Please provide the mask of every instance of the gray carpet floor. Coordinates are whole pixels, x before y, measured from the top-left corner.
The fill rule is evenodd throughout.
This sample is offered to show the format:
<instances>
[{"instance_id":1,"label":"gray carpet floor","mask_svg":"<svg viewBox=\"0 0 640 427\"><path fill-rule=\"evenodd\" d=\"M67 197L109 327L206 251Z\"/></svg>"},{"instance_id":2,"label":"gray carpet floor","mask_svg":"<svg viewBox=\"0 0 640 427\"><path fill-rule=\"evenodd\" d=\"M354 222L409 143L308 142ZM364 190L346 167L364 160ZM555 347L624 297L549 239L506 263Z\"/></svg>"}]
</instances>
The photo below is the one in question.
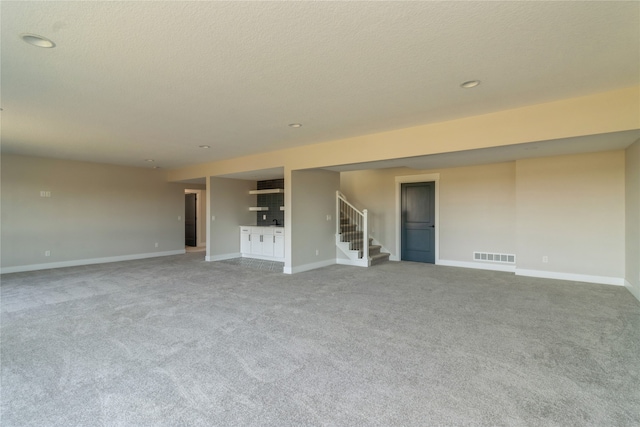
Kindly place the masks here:
<instances>
[{"instance_id":1,"label":"gray carpet floor","mask_svg":"<svg viewBox=\"0 0 640 427\"><path fill-rule=\"evenodd\" d=\"M510 274L393 261L367 269L337 265L294 275L220 262L204 262L200 253L153 259L3 275L1 286L1 426L559 426L640 426L640 305L625 288L520 277Z\"/></svg>"}]
</instances>

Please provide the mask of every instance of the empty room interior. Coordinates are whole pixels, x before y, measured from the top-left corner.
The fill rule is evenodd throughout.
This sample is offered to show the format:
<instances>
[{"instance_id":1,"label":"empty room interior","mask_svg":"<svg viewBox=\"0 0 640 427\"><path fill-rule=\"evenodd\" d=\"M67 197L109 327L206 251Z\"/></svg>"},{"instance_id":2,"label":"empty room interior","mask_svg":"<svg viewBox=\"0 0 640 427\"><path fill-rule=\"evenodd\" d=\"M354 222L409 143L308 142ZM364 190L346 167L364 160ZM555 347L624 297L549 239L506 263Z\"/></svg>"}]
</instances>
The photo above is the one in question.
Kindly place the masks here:
<instances>
[{"instance_id":1,"label":"empty room interior","mask_svg":"<svg viewBox=\"0 0 640 427\"><path fill-rule=\"evenodd\" d=\"M4 426L244 426L609 425L640 426L640 3L634 1L506 2L361 2L1 1L0 359L0 423Z\"/></svg>"}]
</instances>

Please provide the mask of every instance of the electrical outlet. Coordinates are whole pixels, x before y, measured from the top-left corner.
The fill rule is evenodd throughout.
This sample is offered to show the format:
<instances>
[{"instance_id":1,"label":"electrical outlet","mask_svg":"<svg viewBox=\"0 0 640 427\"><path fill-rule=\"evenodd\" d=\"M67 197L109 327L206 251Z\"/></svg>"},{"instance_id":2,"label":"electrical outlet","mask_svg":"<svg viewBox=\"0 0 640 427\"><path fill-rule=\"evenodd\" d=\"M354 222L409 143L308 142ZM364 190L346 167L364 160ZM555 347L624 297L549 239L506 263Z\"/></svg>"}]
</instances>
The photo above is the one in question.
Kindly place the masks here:
<instances>
[{"instance_id":1,"label":"electrical outlet","mask_svg":"<svg viewBox=\"0 0 640 427\"><path fill-rule=\"evenodd\" d=\"M319 250L317 248L315 252L316 256L320 255L319 254Z\"/></svg>"},{"instance_id":2,"label":"electrical outlet","mask_svg":"<svg viewBox=\"0 0 640 427\"><path fill-rule=\"evenodd\" d=\"M330 221L332 217L330 216L332 215L326 215L326 220L329 221Z\"/></svg>"},{"instance_id":3,"label":"electrical outlet","mask_svg":"<svg viewBox=\"0 0 640 427\"><path fill-rule=\"evenodd\" d=\"M267 219L267 215L265 214L263 214L263 218L261 219L266 220Z\"/></svg>"},{"instance_id":4,"label":"electrical outlet","mask_svg":"<svg viewBox=\"0 0 640 427\"><path fill-rule=\"evenodd\" d=\"M159 244L158 242L155 242L155 246L156 248L160 245Z\"/></svg>"},{"instance_id":5,"label":"electrical outlet","mask_svg":"<svg viewBox=\"0 0 640 427\"><path fill-rule=\"evenodd\" d=\"M542 262L544 263L548 263L549 261L548 256L543 256L542 258Z\"/></svg>"},{"instance_id":6,"label":"electrical outlet","mask_svg":"<svg viewBox=\"0 0 640 427\"><path fill-rule=\"evenodd\" d=\"M211 218L212 221L215 221L215 215L212 215Z\"/></svg>"},{"instance_id":7,"label":"electrical outlet","mask_svg":"<svg viewBox=\"0 0 640 427\"><path fill-rule=\"evenodd\" d=\"M181 221L181 216L178 216L178 221Z\"/></svg>"},{"instance_id":8,"label":"electrical outlet","mask_svg":"<svg viewBox=\"0 0 640 427\"><path fill-rule=\"evenodd\" d=\"M50 250L46 250L44 253L45 256L48 257L51 255L51 251Z\"/></svg>"}]
</instances>

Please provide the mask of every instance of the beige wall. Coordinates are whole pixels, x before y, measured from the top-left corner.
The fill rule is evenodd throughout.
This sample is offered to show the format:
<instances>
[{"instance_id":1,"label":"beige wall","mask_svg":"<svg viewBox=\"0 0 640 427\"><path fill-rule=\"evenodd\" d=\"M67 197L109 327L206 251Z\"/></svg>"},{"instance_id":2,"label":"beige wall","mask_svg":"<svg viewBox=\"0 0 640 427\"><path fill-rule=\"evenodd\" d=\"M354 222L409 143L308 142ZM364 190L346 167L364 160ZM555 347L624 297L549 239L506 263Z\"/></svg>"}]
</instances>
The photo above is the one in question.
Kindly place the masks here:
<instances>
[{"instance_id":1,"label":"beige wall","mask_svg":"<svg viewBox=\"0 0 640 427\"><path fill-rule=\"evenodd\" d=\"M631 130L640 128L639 86L609 92L518 108L461 119L332 141L187 167L169 171L168 180L176 181L207 176L217 176L284 166L290 170L298 170L458 151L523 143Z\"/></svg>"},{"instance_id":2,"label":"beige wall","mask_svg":"<svg viewBox=\"0 0 640 427\"><path fill-rule=\"evenodd\" d=\"M209 228L209 244L207 248L207 260L224 259L240 255L240 225L256 225L256 212L249 211L249 207L256 205L256 195L250 195L248 191L256 189L256 181L211 177L209 184L210 211L208 216ZM216 220L211 220L214 215Z\"/></svg>"},{"instance_id":3,"label":"beige wall","mask_svg":"<svg viewBox=\"0 0 640 427\"><path fill-rule=\"evenodd\" d=\"M373 236L394 255L398 255L395 205L396 177L425 174L438 174L438 196L439 262L453 261L459 264L471 262L473 251L480 251L516 254L518 274L535 274L540 271L565 274L561 277L590 276L594 279L605 278L604 282L619 283L624 276L625 264L625 184L624 151L607 152L534 159L489 165L422 171L404 169L387 169L341 173L341 190L357 207L370 209ZM627 249L628 256L635 256L634 249ZM546 263L541 262L543 255L550 260ZM628 179L636 179L628 174Z\"/></svg>"},{"instance_id":4,"label":"beige wall","mask_svg":"<svg viewBox=\"0 0 640 427\"><path fill-rule=\"evenodd\" d=\"M156 170L9 155L3 154L1 161L2 168L1 199L2 218L1 226L2 272L14 271L16 267L49 264L58 266L83 260L156 254L184 250L184 185L168 183L164 174ZM51 198L40 197L40 191L51 191ZM50 251L50 256L45 256L45 251Z\"/></svg>"},{"instance_id":5,"label":"beige wall","mask_svg":"<svg viewBox=\"0 0 640 427\"><path fill-rule=\"evenodd\" d=\"M473 251L515 254L516 245L515 238L515 164L511 162L491 165L448 169L441 171L440 190L440 258L444 260L473 261Z\"/></svg>"},{"instance_id":6,"label":"beige wall","mask_svg":"<svg viewBox=\"0 0 640 427\"><path fill-rule=\"evenodd\" d=\"M291 190L290 202L285 202L289 214L286 219L288 237L289 255L285 264L285 272L294 273L326 265L334 264L336 259L335 238L335 228L336 192L340 186L340 173L321 170L290 171L290 179L284 178ZM331 215L331 219L327 220L327 215Z\"/></svg>"},{"instance_id":7,"label":"beige wall","mask_svg":"<svg viewBox=\"0 0 640 427\"><path fill-rule=\"evenodd\" d=\"M607 152L523 160L516 162L517 243L518 269L618 278L624 277L624 205L624 151ZM548 256L548 263L543 263L542 256Z\"/></svg>"},{"instance_id":8,"label":"beige wall","mask_svg":"<svg viewBox=\"0 0 640 427\"><path fill-rule=\"evenodd\" d=\"M637 141L626 150L625 178L626 216L626 239L625 241L626 269L625 275L627 288L632 292L637 299L640 300L640 140Z\"/></svg>"},{"instance_id":9,"label":"beige wall","mask_svg":"<svg viewBox=\"0 0 640 427\"><path fill-rule=\"evenodd\" d=\"M473 251L508 253L515 253L515 173L514 162L497 164L424 171L401 168L348 172L341 173L341 190L356 207L368 209L372 231L371 235L385 247L395 259L400 255L396 244L397 238L396 199L398 187L395 181L396 177L426 174L439 174L438 185L438 222L436 226L439 232L439 259L466 262L473 262Z\"/></svg>"}]
</instances>

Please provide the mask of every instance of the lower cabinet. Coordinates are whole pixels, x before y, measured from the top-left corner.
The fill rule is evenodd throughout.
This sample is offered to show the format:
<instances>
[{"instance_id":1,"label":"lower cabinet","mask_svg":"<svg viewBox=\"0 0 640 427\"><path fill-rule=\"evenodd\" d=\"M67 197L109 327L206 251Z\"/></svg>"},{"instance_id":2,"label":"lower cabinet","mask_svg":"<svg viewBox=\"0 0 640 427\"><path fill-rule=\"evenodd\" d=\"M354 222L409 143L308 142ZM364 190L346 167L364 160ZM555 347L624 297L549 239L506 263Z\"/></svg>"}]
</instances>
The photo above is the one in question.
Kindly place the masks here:
<instances>
[{"instance_id":1,"label":"lower cabinet","mask_svg":"<svg viewBox=\"0 0 640 427\"><path fill-rule=\"evenodd\" d=\"M268 227L240 226L240 248L242 256L281 261L284 259L284 228Z\"/></svg>"},{"instance_id":2,"label":"lower cabinet","mask_svg":"<svg viewBox=\"0 0 640 427\"><path fill-rule=\"evenodd\" d=\"M241 227L240 238L240 252L243 254L247 254L251 252L251 237L250 231L251 233L250 227Z\"/></svg>"},{"instance_id":3,"label":"lower cabinet","mask_svg":"<svg viewBox=\"0 0 640 427\"><path fill-rule=\"evenodd\" d=\"M263 240L262 245L262 255L267 256L274 256L274 236L273 234L269 235L266 234L262 236Z\"/></svg>"},{"instance_id":4,"label":"lower cabinet","mask_svg":"<svg viewBox=\"0 0 640 427\"><path fill-rule=\"evenodd\" d=\"M274 236L274 255L275 257L284 258L285 251L284 236Z\"/></svg>"},{"instance_id":5,"label":"lower cabinet","mask_svg":"<svg viewBox=\"0 0 640 427\"><path fill-rule=\"evenodd\" d=\"M248 253L255 255L262 255L263 252L262 247L263 247L262 242L262 236L259 231L257 233L252 230L251 234L250 235L250 252Z\"/></svg>"}]
</instances>

